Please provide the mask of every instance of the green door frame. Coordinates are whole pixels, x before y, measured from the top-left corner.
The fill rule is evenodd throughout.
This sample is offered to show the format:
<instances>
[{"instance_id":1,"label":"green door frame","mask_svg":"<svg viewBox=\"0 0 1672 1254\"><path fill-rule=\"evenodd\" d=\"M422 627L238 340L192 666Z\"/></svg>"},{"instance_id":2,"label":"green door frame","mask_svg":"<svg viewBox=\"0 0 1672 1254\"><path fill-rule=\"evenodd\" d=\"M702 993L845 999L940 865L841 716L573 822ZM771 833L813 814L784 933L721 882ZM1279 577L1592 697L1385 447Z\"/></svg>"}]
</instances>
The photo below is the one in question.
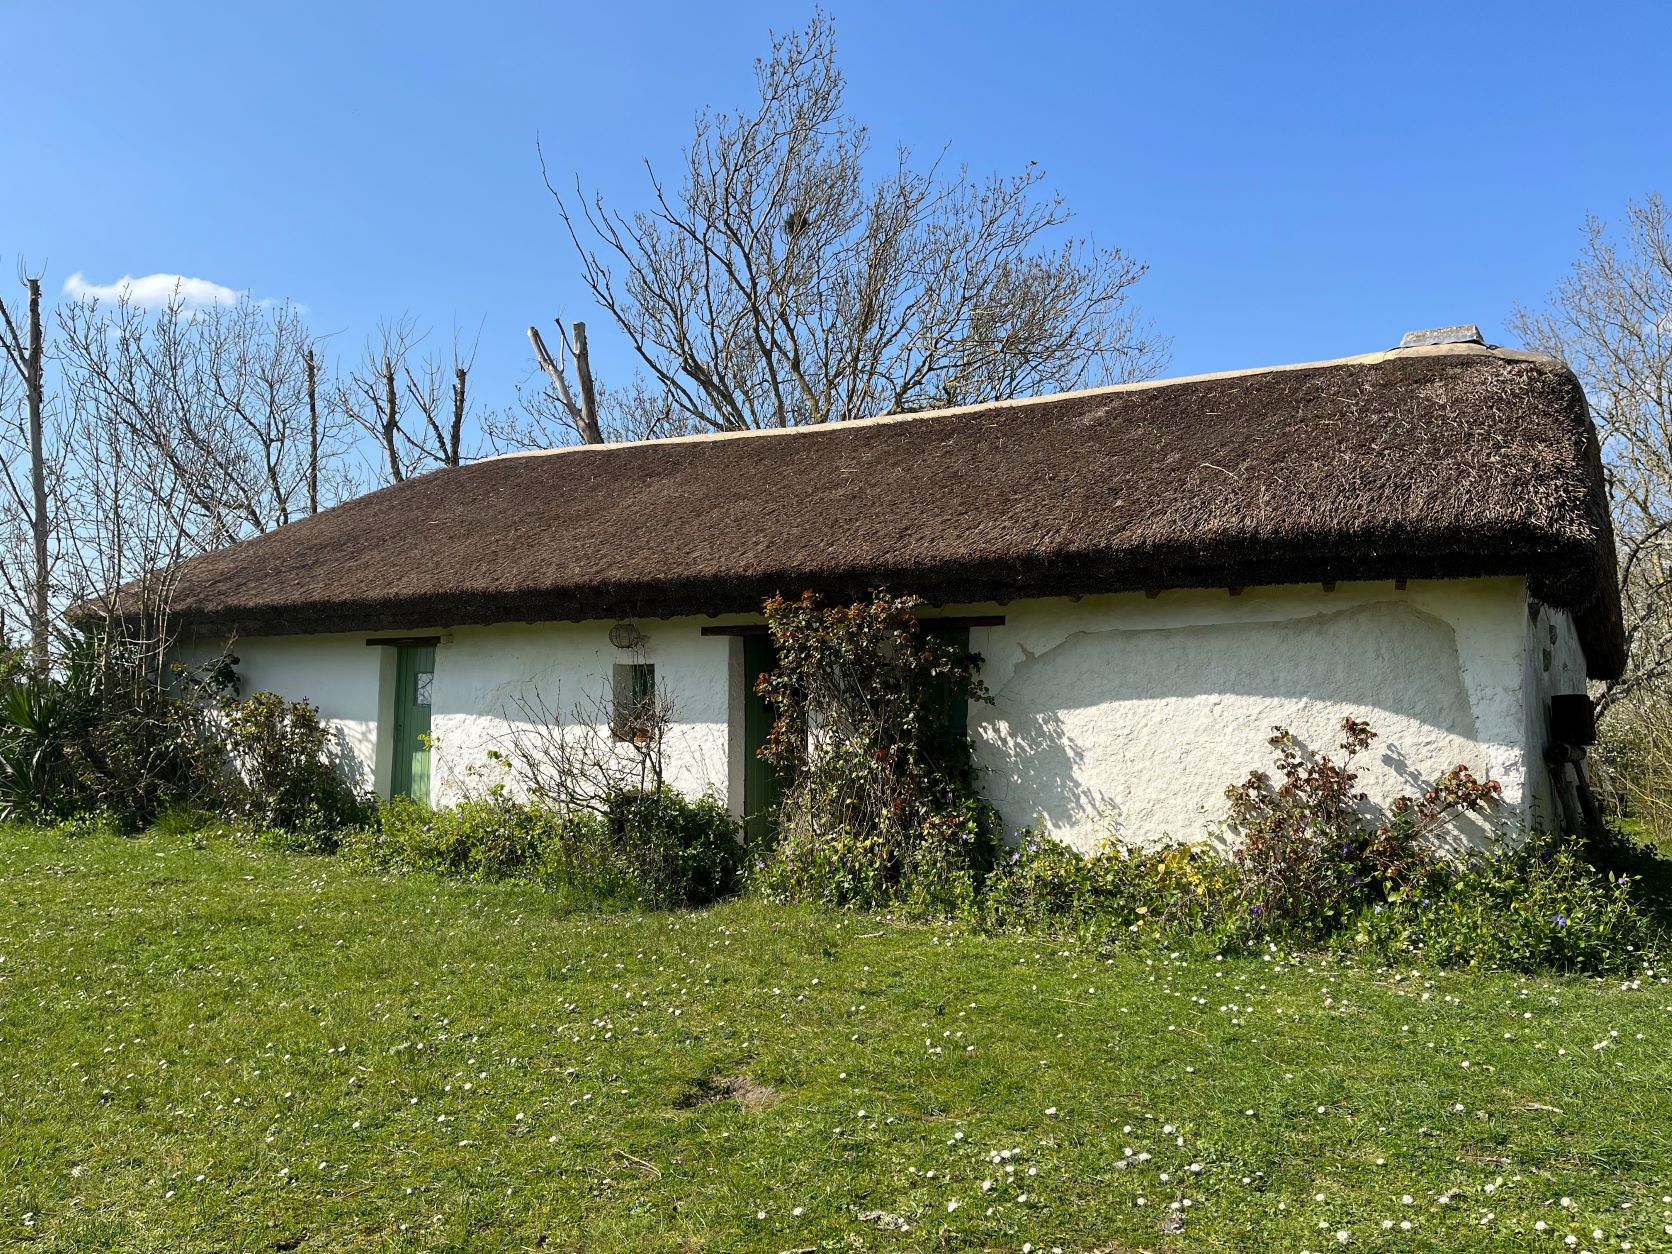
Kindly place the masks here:
<instances>
[{"instance_id":1,"label":"green door frame","mask_svg":"<svg viewBox=\"0 0 1672 1254\"><path fill-rule=\"evenodd\" d=\"M435 650L434 645L402 645L397 648L390 796L406 796L427 806L430 801L430 748L431 714L430 695L434 672Z\"/></svg>"},{"instance_id":2,"label":"green door frame","mask_svg":"<svg viewBox=\"0 0 1672 1254\"><path fill-rule=\"evenodd\" d=\"M776 829L777 809L781 794L781 782L773 765L760 757L759 751L766 743L771 731L772 716L765 699L756 692L756 683L762 673L772 670L777 659L770 635L742 635L744 694L743 774L744 784L743 809L745 832L751 841L770 836Z\"/></svg>"}]
</instances>

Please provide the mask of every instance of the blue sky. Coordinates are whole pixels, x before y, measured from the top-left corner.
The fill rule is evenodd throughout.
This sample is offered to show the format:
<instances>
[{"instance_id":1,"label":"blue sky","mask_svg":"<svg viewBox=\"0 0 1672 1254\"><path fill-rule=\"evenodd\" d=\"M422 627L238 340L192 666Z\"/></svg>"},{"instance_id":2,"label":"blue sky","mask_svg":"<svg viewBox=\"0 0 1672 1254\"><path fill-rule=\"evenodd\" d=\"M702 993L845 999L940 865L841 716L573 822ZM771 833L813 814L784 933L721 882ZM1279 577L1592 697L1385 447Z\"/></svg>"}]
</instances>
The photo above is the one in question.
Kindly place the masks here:
<instances>
[{"instance_id":1,"label":"blue sky","mask_svg":"<svg viewBox=\"0 0 1672 1254\"><path fill-rule=\"evenodd\" d=\"M1496 4L926 4L832 0L852 107L884 152L899 142L992 172L1040 162L1098 243L1119 244L1152 266L1136 297L1174 346L1171 374L1321 358L1387 347L1406 329L1475 320L1495 339L1514 301L1537 302L1574 259L1585 214L1617 217L1629 199L1672 187L1672 6ZM76 271L92 284L163 271L300 302L346 357L380 318L411 314L446 338L481 334L477 376L483 400L501 402L530 370L522 328L558 314L589 319L602 378L623 377L631 358L587 300L537 168L537 136L555 172L577 171L623 208L645 203L642 156L671 168L698 106L746 103L769 28L802 24L811 8L793 4L475 3L35 3L1 0L8 45L0 149L0 263L7 282L20 254L57 289Z\"/></svg>"}]
</instances>

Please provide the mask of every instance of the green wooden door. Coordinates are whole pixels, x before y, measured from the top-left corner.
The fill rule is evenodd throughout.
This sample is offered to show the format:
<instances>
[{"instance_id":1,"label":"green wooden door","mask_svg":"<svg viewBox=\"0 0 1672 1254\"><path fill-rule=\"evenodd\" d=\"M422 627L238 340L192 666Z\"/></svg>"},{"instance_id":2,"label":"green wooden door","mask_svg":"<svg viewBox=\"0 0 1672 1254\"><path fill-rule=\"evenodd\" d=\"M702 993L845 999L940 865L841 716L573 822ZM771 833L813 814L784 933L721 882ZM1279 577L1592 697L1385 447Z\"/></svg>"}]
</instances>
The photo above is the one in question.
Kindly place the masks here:
<instances>
[{"instance_id":1,"label":"green wooden door","mask_svg":"<svg viewBox=\"0 0 1672 1254\"><path fill-rule=\"evenodd\" d=\"M744 800L745 830L751 841L771 835L775 827L781 789L780 780L773 765L760 757L759 751L771 734L772 716L766 701L755 690L759 676L772 669L775 662L772 640L766 635L747 635L742 637L744 664Z\"/></svg>"},{"instance_id":2,"label":"green wooden door","mask_svg":"<svg viewBox=\"0 0 1672 1254\"><path fill-rule=\"evenodd\" d=\"M426 805L430 800L430 753L428 741L431 728L431 687L433 679L435 650L432 645L403 645L398 647L394 721L394 750L391 781L391 795L409 797Z\"/></svg>"},{"instance_id":3,"label":"green wooden door","mask_svg":"<svg viewBox=\"0 0 1672 1254\"><path fill-rule=\"evenodd\" d=\"M932 707L939 710L947 728L956 737L963 738L968 736L969 706L967 696L955 692L952 684L938 680L929 697ZM965 654L970 653L970 632L967 626L953 626L937 625L932 619L922 623L926 629Z\"/></svg>"}]
</instances>

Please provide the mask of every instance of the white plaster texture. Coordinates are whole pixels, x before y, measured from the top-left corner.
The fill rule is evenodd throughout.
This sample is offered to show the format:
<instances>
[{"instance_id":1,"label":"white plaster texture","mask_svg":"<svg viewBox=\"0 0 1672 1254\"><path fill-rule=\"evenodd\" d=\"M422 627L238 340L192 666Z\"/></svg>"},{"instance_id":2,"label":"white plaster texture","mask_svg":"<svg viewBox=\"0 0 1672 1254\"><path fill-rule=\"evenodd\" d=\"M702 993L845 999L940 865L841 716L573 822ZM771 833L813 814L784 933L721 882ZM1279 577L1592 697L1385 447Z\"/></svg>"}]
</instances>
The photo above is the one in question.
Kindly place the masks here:
<instances>
[{"instance_id":1,"label":"white plaster texture","mask_svg":"<svg viewBox=\"0 0 1672 1254\"><path fill-rule=\"evenodd\" d=\"M657 687L672 700L674 721L664 745L665 781L689 795L727 795L733 696L732 637L702 636L700 627L715 620L690 618L641 623L647 641L642 649L624 652L608 642L609 622L521 624L402 631L405 636L439 635L431 694L432 804L448 805L503 781L516 791L518 782L489 759L490 750L504 751L515 724L530 724L529 711L545 708L565 727L609 741L609 728L594 717L608 706L614 664L641 661L655 666ZM232 643L244 695L266 690L312 702L338 735L345 771L356 784L386 795L389 789L395 650L366 644L381 633L353 633L241 638ZM193 661L218 653L221 642L204 642L187 651ZM631 760L632 750L622 746L623 761Z\"/></svg>"},{"instance_id":2,"label":"white plaster texture","mask_svg":"<svg viewBox=\"0 0 1672 1254\"><path fill-rule=\"evenodd\" d=\"M1250 588L1235 597L1220 589L1017 602L1004 606L1005 624L972 633L994 704L972 707L971 726L989 797L1011 828L1037 823L1052 836L1087 850L1109 839L1145 846L1208 837L1226 812L1225 788L1272 762L1272 728L1285 725L1313 750L1333 751L1345 716L1368 719L1379 738L1357 764L1373 804L1384 804L1459 763L1501 782L1504 799L1489 823L1463 821L1448 835L1472 843L1524 827L1529 766L1523 702L1527 599L1523 580L1485 579L1397 586L1385 583Z\"/></svg>"},{"instance_id":3,"label":"white plaster texture","mask_svg":"<svg viewBox=\"0 0 1672 1254\"><path fill-rule=\"evenodd\" d=\"M434 802L447 805L502 777L487 765L489 750L502 749L512 724L530 725L529 708L551 710L564 725L610 744L607 717L601 723L596 716L609 708L613 665L641 661L655 666L657 689L671 701L673 720L662 749L665 781L693 797L709 791L724 799L728 785L729 638L700 635L700 619L641 622L647 641L641 650L620 651L608 641L609 622L456 628L437 649L432 711ZM632 749L621 747L623 761L631 760Z\"/></svg>"},{"instance_id":4,"label":"white plaster texture","mask_svg":"<svg viewBox=\"0 0 1672 1254\"><path fill-rule=\"evenodd\" d=\"M380 737L379 728L390 726L387 689L392 689L393 671L385 680L382 665L388 650L367 648L364 633L243 638L231 643L243 697L267 690L291 700L306 700L319 710L322 720L334 734L340 770L359 790L387 789L388 765L387 735ZM182 651L186 659L196 665L220 655L224 642L206 640Z\"/></svg>"},{"instance_id":5,"label":"white plaster texture","mask_svg":"<svg viewBox=\"0 0 1672 1254\"><path fill-rule=\"evenodd\" d=\"M972 705L970 724L986 792L1011 829L1037 823L1052 835L1087 850L1110 838L1141 845L1208 838L1225 812L1225 788L1272 761L1267 738L1283 724L1314 749L1333 751L1345 716L1367 718L1379 737L1359 762L1363 786L1377 805L1409 792L1459 762L1502 783L1503 802L1489 822L1463 823L1450 835L1471 842L1554 820L1553 800L1542 763L1545 700L1552 691L1584 691L1584 660L1568 615L1530 602L1524 580L1503 578L1461 581L1297 586L1116 595L944 607L943 613L1003 615L1004 625L971 630L994 703ZM703 625L747 619L644 620L648 642L638 655L613 648L605 622L437 628L440 637L432 696L432 801L447 805L503 777L487 764L526 704L545 704L570 724L608 695L612 664L635 659L651 662L676 715L664 752L668 783L691 795L712 792L738 808L742 774L740 651L735 637L701 635ZM312 701L340 735L346 762L357 781L387 792L393 650L366 647L367 633L241 639L234 644L246 693L264 689Z\"/></svg>"}]
</instances>

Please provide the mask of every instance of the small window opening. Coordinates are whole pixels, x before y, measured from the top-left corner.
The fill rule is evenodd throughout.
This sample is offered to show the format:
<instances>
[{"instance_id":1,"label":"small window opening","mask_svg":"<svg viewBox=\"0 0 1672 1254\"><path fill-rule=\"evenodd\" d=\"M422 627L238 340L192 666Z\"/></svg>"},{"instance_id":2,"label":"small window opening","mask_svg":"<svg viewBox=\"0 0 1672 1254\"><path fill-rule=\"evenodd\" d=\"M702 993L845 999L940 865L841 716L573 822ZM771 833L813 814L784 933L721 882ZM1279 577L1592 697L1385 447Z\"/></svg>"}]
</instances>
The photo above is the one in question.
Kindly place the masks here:
<instances>
[{"instance_id":1,"label":"small window opening","mask_svg":"<svg viewBox=\"0 0 1672 1254\"><path fill-rule=\"evenodd\" d=\"M613 688L612 733L616 739L642 744L648 741L654 733L656 718L656 697L655 668L653 664L614 664L613 669Z\"/></svg>"}]
</instances>

